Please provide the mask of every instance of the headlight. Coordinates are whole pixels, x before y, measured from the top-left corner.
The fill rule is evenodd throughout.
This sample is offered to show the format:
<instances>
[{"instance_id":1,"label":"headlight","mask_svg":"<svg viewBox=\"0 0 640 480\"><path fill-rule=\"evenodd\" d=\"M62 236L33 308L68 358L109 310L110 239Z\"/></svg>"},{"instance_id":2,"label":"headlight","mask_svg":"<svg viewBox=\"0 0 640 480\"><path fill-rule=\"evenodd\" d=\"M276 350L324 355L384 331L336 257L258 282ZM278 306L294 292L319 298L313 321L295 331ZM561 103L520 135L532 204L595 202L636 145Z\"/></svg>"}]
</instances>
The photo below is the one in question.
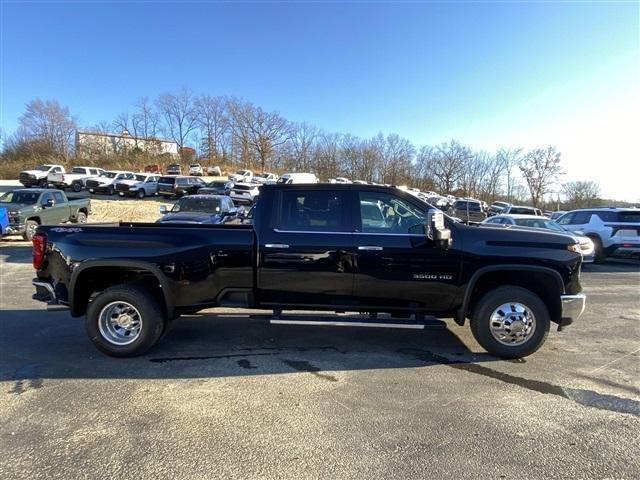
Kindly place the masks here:
<instances>
[{"instance_id":1,"label":"headlight","mask_svg":"<svg viewBox=\"0 0 640 480\"><path fill-rule=\"evenodd\" d=\"M9 211L8 214L10 216L20 216L21 212L19 211Z\"/></svg>"},{"instance_id":2,"label":"headlight","mask_svg":"<svg viewBox=\"0 0 640 480\"><path fill-rule=\"evenodd\" d=\"M580 245L577 243L573 244L571 244L567 245L567 249L570 251L577 253L581 253Z\"/></svg>"}]
</instances>

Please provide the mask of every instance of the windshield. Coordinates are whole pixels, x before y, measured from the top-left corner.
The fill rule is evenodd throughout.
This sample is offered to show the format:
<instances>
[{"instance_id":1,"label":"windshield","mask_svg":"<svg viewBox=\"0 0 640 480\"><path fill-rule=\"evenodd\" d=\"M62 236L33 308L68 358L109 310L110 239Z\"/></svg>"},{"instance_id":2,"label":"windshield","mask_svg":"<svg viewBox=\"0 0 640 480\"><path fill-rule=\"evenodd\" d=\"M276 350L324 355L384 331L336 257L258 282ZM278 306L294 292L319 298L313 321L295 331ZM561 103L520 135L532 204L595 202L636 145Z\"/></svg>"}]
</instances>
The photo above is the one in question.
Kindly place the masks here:
<instances>
[{"instance_id":1,"label":"windshield","mask_svg":"<svg viewBox=\"0 0 640 480\"><path fill-rule=\"evenodd\" d=\"M215 214L215 213L219 212L220 206L220 201L215 198L207 198L185 197L175 204L171 211L175 213L178 212L195 212Z\"/></svg>"},{"instance_id":2,"label":"windshield","mask_svg":"<svg viewBox=\"0 0 640 480\"><path fill-rule=\"evenodd\" d=\"M117 174L118 173L112 172L103 172L103 173L99 175L99 177L106 178L115 178Z\"/></svg>"},{"instance_id":3,"label":"windshield","mask_svg":"<svg viewBox=\"0 0 640 480\"><path fill-rule=\"evenodd\" d=\"M240 170L235 173L238 175L243 175L243 176L248 174L248 171L244 170Z\"/></svg>"},{"instance_id":4,"label":"windshield","mask_svg":"<svg viewBox=\"0 0 640 480\"><path fill-rule=\"evenodd\" d=\"M36 168L37 171L46 171L50 170L51 166L49 165L41 165Z\"/></svg>"},{"instance_id":5,"label":"windshield","mask_svg":"<svg viewBox=\"0 0 640 480\"><path fill-rule=\"evenodd\" d=\"M201 166L198 164L194 164L190 165L190 168L198 168Z\"/></svg>"},{"instance_id":6,"label":"windshield","mask_svg":"<svg viewBox=\"0 0 640 480\"><path fill-rule=\"evenodd\" d=\"M145 181L147 177L144 175L135 175L135 179L138 181L143 182Z\"/></svg>"},{"instance_id":7,"label":"windshield","mask_svg":"<svg viewBox=\"0 0 640 480\"><path fill-rule=\"evenodd\" d=\"M290 183L291 179L290 177L280 177L277 181L278 184L283 184Z\"/></svg>"},{"instance_id":8,"label":"windshield","mask_svg":"<svg viewBox=\"0 0 640 480\"><path fill-rule=\"evenodd\" d=\"M11 203L23 205L31 205L36 203L38 199L40 194L35 192L29 192L20 191L16 192L8 192L0 197L0 203Z\"/></svg>"}]
</instances>

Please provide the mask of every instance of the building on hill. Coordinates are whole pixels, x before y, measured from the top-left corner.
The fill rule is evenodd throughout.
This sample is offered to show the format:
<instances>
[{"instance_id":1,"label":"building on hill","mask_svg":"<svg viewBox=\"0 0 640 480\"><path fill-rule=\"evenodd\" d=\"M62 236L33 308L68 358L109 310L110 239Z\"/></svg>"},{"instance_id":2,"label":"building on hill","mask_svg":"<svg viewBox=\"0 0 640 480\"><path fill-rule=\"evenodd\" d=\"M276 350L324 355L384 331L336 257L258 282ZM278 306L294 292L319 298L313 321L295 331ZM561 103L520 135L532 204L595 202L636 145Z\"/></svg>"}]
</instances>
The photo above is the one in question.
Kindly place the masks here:
<instances>
[{"instance_id":1,"label":"building on hill","mask_svg":"<svg viewBox=\"0 0 640 480\"><path fill-rule=\"evenodd\" d=\"M126 130L119 134L84 131L76 131L75 143L76 155L80 158L89 159L93 157L97 157L115 155L125 155L131 153L147 153L153 155L167 155L173 158L179 158L179 150L177 142L173 140L150 137L146 138L133 136Z\"/></svg>"}]
</instances>

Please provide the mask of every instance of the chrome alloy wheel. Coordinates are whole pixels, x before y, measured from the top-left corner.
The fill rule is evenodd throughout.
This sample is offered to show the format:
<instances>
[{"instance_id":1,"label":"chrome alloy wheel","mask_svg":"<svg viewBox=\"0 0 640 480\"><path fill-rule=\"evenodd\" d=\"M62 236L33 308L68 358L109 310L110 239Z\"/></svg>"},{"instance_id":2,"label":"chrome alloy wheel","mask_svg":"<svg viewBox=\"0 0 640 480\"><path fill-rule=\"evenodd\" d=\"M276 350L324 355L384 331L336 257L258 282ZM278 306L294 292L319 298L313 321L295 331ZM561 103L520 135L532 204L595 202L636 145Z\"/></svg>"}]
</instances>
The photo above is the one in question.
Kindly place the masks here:
<instances>
[{"instance_id":1,"label":"chrome alloy wheel","mask_svg":"<svg viewBox=\"0 0 640 480\"><path fill-rule=\"evenodd\" d=\"M501 305L494 310L490 318L490 330L494 338L502 344L509 346L516 346L525 343L534 333L536 326L536 322L535 317L530 309L526 306L520 303L514 302L509 302Z\"/></svg>"},{"instance_id":2,"label":"chrome alloy wheel","mask_svg":"<svg viewBox=\"0 0 640 480\"><path fill-rule=\"evenodd\" d=\"M112 344L121 346L131 344L139 337L142 325L142 318L138 310L132 305L126 302L120 301L108 303L100 312L98 322L99 331L103 338Z\"/></svg>"}]
</instances>

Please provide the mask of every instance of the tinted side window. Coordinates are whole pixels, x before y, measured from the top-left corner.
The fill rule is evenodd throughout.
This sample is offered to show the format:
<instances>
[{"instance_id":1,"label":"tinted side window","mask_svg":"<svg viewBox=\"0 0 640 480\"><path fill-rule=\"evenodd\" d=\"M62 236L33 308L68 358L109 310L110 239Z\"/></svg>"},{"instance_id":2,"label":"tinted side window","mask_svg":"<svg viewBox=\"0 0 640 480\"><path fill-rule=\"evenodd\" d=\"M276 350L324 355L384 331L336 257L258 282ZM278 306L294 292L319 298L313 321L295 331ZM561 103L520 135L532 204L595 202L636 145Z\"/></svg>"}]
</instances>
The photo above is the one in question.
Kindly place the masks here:
<instances>
[{"instance_id":1,"label":"tinted side window","mask_svg":"<svg viewBox=\"0 0 640 480\"><path fill-rule=\"evenodd\" d=\"M284 230L307 231L323 231L330 232L350 230L347 216L349 211L346 192L338 191L304 191L296 190L282 192L282 204L280 221L278 228Z\"/></svg>"},{"instance_id":2,"label":"tinted side window","mask_svg":"<svg viewBox=\"0 0 640 480\"><path fill-rule=\"evenodd\" d=\"M620 221L618 217L618 213L613 211L598 211L594 213L604 222L616 222Z\"/></svg>"},{"instance_id":3,"label":"tinted side window","mask_svg":"<svg viewBox=\"0 0 640 480\"><path fill-rule=\"evenodd\" d=\"M65 203L65 200L61 192L53 192L53 196L56 203L57 204Z\"/></svg>"},{"instance_id":4,"label":"tinted side window","mask_svg":"<svg viewBox=\"0 0 640 480\"><path fill-rule=\"evenodd\" d=\"M568 214L565 214L559 218L558 217L557 223L563 225L567 225L571 224L571 222L575 214L571 213L566 213Z\"/></svg>"},{"instance_id":5,"label":"tinted side window","mask_svg":"<svg viewBox=\"0 0 640 480\"><path fill-rule=\"evenodd\" d=\"M53 196L52 193L47 193L43 194L40 201L42 205L46 205L46 204L49 200L53 200Z\"/></svg>"},{"instance_id":6,"label":"tinted side window","mask_svg":"<svg viewBox=\"0 0 640 480\"><path fill-rule=\"evenodd\" d=\"M360 200L360 211L361 231L365 233L398 234L420 234L424 233L424 225L427 214L403 199L387 193L369 192L362 192L359 194Z\"/></svg>"},{"instance_id":7,"label":"tinted side window","mask_svg":"<svg viewBox=\"0 0 640 480\"><path fill-rule=\"evenodd\" d=\"M580 211L575 213L572 220L571 220L570 224L575 225L580 225L589 223L591 216L593 212L589 211Z\"/></svg>"}]
</instances>

